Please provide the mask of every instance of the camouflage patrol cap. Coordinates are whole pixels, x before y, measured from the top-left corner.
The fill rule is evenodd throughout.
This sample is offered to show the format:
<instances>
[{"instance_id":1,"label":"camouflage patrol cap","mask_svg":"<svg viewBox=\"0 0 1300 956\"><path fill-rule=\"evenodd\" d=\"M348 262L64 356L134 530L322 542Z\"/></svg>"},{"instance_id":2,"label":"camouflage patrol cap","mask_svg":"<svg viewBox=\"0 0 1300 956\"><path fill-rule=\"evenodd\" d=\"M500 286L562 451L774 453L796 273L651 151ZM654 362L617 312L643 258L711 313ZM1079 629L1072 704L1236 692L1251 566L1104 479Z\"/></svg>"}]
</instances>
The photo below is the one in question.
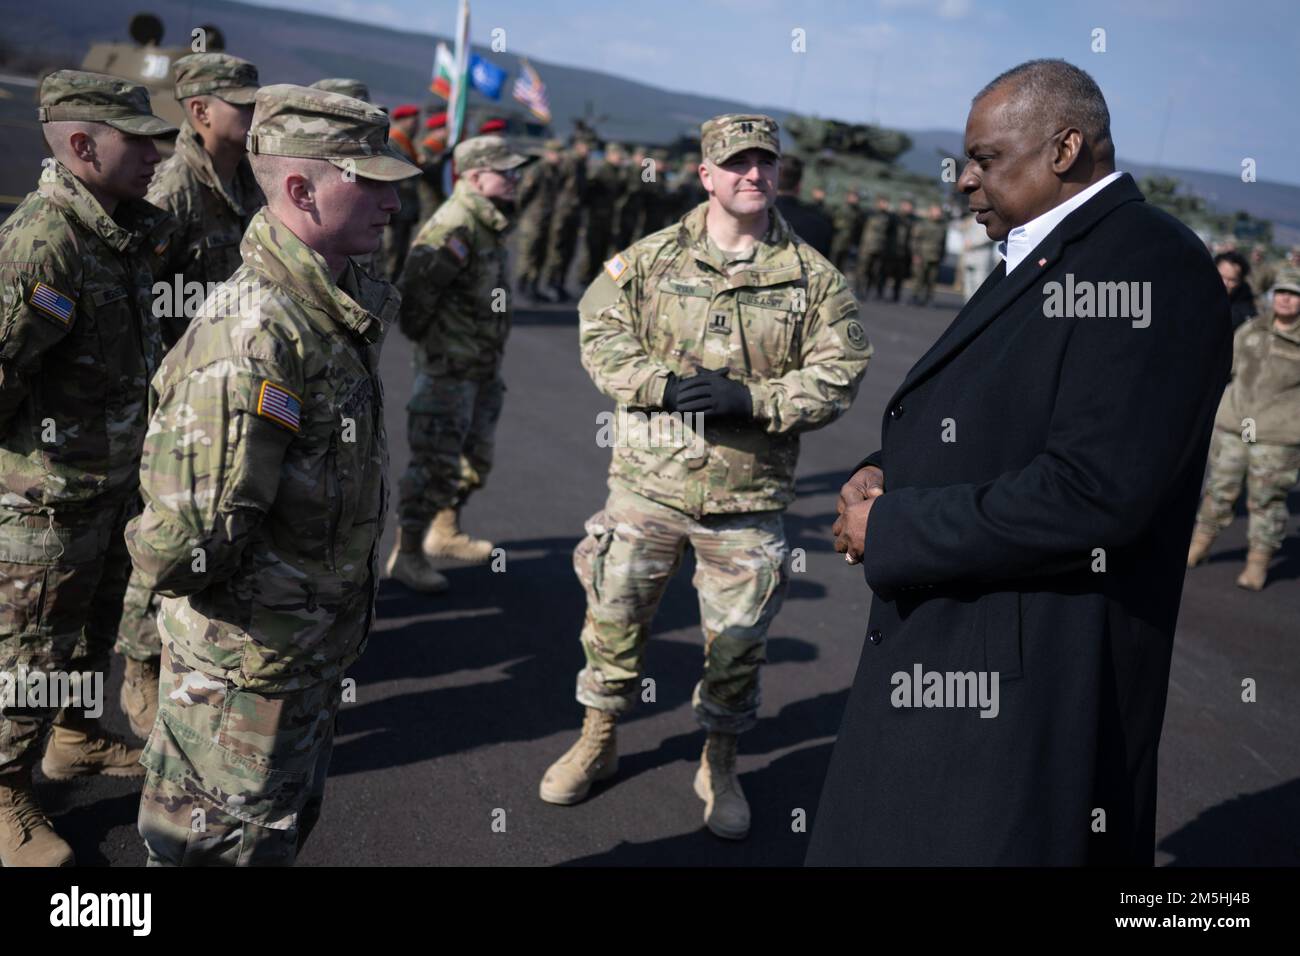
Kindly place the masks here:
<instances>
[{"instance_id":1,"label":"camouflage patrol cap","mask_svg":"<svg viewBox=\"0 0 1300 956\"><path fill-rule=\"evenodd\" d=\"M476 169L489 169L499 171L505 171L516 168L528 161L527 157L513 151L504 137L493 135L481 135L464 140L455 146L453 156L456 170L461 173Z\"/></svg>"},{"instance_id":2,"label":"camouflage patrol cap","mask_svg":"<svg viewBox=\"0 0 1300 956\"><path fill-rule=\"evenodd\" d=\"M1300 271L1292 269L1286 269L1280 271L1278 276L1270 292L1287 291L1300 295Z\"/></svg>"},{"instance_id":3,"label":"camouflage patrol cap","mask_svg":"<svg viewBox=\"0 0 1300 956\"><path fill-rule=\"evenodd\" d=\"M421 171L388 143L389 119L383 111L361 100L322 90L287 84L277 84L259 88L247 141L249 155L258 154L323 159L342 169L351 170L364 178L383 181L395 181L418 175Z\"/></svg>"},{"instance_id":4,"label":"camouflage patrol cap","mask_svg":"<svg viewBox=\"0 0 1300 956\"><path fill-rule=\"evenodd\" d=\"M562 151L565 146L563 140L556 138L552 138L545 141L543 145L543 148L548 151Z\"/></svg>"},{"instance_id":5,"label":"camouflage patrol cap","mask_svg":"<svg viewBox=\"0 0 1300 956\"><path fill-rule=\"evenodd\" d=\"M780 157L779 126L773 118L759 114L725 114L706 121L701 128L701 149L706 159L719 165L741 151L752 148L764 149Z\"/></svg>"},{"instance_id":6,"label":"camouflage patrol cap","mask_svg":"<svg viewBox=\"0 0 1300 956\"><path fill-rule=\"evenodd\" d=\"M232 105L253 105L259 82L257 69L251 62L223 53L192 53L177 60L173 66L176 99L181 100L194 96L210 94Z\"/></svg>"},{"instance_id":7,"label":"camouflage patrol cap","mask_svg":"<svg viewBox=\"0 0 1300 956\"><path fill-rule=\"evenodd\" d=\"M359 80L347 78L325 78L311 84L311 88L337 93L367 102L370 100L370 92L367 84Z\"/></svg>"},{"instance_id":8,"label":"camouflage patrol cap","mask_svg":"<svg viewBox=\"0 0 1300 956\"><path fill-rule=\"evenodd\" d=\"M75 70L58 70L46 76L41 85L38 118L41 123L68 121L102 122L131 135L140 135L153 137L175 133L177 128L152 113L149 96L145 87L115 76Z\"/></svg>"}]
</instances>

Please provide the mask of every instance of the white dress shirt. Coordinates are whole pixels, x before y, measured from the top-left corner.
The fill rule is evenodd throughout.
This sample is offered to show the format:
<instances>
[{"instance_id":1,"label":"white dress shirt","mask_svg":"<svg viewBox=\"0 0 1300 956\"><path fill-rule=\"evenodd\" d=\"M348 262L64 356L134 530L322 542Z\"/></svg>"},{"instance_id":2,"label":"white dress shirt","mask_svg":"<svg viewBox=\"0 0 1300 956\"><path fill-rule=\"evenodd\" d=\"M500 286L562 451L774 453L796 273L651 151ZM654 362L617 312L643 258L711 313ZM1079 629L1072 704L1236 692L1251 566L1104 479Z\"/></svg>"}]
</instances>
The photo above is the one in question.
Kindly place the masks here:
<instances>
[{"instance_id":1,"label":"white dress shirt","mask_svg":"<svg viewBox=\"0 0 1300 956\"><path fill-rule=\"evenodd\" d=\"M1010 274L1062 220L1123 174L1119 171L1115 171L1064 202L1025 224L1011 229L1006 240L997 243L997 251L1006 261L1006 274Z\"/></svg>"}]
</instances>

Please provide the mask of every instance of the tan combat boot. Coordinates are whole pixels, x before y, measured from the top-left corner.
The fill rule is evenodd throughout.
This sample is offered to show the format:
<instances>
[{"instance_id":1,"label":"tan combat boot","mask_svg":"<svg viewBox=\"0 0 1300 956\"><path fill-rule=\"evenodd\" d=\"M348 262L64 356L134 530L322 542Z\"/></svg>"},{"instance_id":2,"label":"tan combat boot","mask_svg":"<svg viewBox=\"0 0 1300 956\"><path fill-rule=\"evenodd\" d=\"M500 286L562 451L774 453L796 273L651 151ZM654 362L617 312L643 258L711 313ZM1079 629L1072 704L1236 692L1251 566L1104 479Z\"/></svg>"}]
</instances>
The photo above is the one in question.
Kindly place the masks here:
<instances>
[{"instance_id":1,"label":"tan combat boot","mask_svg":"<svg viewBox=\"0 0 1300 956\"><path fill-rule=\"evenodd\" d=\"M443 593L449 589L449 583L445 577L430 565L420 549L416 535L399 528L397 535L397 542L388 559L385 570L386 576L398 581L414 591L431 594Z\"/></svg>"},{"instance_id":2,"label":"tan combat boot","mask_svg":"<svg viewBox=\"0 0 1300 956\"><path fill-rule=\"evenodd\" d=\"M1236 580L1237 586L1254 591L1261 591L1265 585L1268 567L1274 552L1269 550L1250 548L1247 555L1246 567Z\"/></svg>"},{"instance_id":3,"label":"tan combat boot","mask_svg":"<svg viewBox=\"0 0 1300 956\"><path fill-rule=\"evenodd\" d=\"M471 538L459 529L458 510L449 508L438 512L428 528L423 540L423 553L431 559L450 558L471 563L484 563L490 558L494 545L489 541Z\"/></svg>"},{"instance_id":4,"label":"tan combat boot","mask_svg":"<svg viewBox=\"0 0 1300 956\"><path fill-rule=\"evenodd\" d=\"M146 740L149 736L156 718L158 705L159 659L140 661L126 658L119 703L122 711L127 717L132 731L139 737Z\"/></svg>"},{"instance_id":5,"label":"tan combat boot","mask_svg":"<svg viewBox=\"0 0 1300 956\"><path fill-rule=\"evenodd\" d=\"M31 768L9 770L0 776L0 867L62 867L75 865L74 855L71 848L55 831L40 806L33 789Z\"/></svg>"},{"instance_id":6,"label":"tan combat boot","mask_svg":"<svg viewBox=\"0 0 1300 956\"><path fill-rule=\"evenodd\" d=\"M140 763L142 748L132 747L116 735L104 731L97 720L88 718L79 711L69 708L61 711L55 720L41 765L42 772L51 780L62 781L82 776L99 775L127 778L142 778L147 771Z\"/></svg>"},{"instance_id":7,"label":"tan combat boot","mask_svg":"<svg viewBox=\"0 0 1300 956\"><path fill-rule=\"evenodd\" d=\"M1194 534L1191 541L1187 558L1187 569L1195 567L1204 561L1215 538L1214 534L1209 534L1198 529Z\"/></svg>"},{"instance_id":8,"label":"tan combat boot","mask_svg":"<svg viewBox=\"0 0 1300 956\"><path fill-rule=\"evenodd\" d=\"M735 770L737 737L733 734L709 732L694 783L695 794L705 801L704 821L709 830L719 837L741 840L747 835L750 825L750 810Z\"/></svg>"},{"instance_id":9,"label":"tan combat boot","mask_svg":"<svg viewBox=\"0 0 1300 956\"><path fill-rule=\"evenodd\" d=\"M593 783L613 776L618 768L615 725L617 715L587 706L581 735L576 743L560 758L547 769L539 788L540 798L549 803L564 805L576 804L586 798Z\"/></svg>"}]
</instances>

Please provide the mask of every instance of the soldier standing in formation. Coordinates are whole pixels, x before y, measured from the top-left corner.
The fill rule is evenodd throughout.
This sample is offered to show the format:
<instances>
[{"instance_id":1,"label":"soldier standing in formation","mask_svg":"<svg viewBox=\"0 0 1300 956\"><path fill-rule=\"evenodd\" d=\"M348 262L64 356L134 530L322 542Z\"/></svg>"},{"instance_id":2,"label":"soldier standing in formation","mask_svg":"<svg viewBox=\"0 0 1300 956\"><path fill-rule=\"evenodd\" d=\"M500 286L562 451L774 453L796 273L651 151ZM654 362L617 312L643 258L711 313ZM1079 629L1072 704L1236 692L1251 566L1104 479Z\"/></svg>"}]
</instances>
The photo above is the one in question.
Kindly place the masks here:
<instances>
[{"instance_id":1,"label":"soldier standing in formation","mask_svg":"<svg viewBox=\"0 0 1300 956\"><path fill-rule=\"evenodd\" d=\"M546 141L541 161L532 164L525 173L517 191L518 226L516 242L517 260L516 288L519 293L535 300L545 300L540 288L546 264L551 223L560 182L560 166L563 144L558 138Z\"/></svg>"},{"instance_id":2,"label":"soldier standing in formation","mask_svg":"<svg viewBox=\"0 0 1300 956\"><path fill-rule=\"evenodd\" d=\"M394 216L385 234L382 257L384 278L394 282L400 274L413 237L419 226L420 204L417 179L407 179L396 183L401 208ZM390 114L390 143L412 164L418 167L422 164L414 141L419 123L419 108L412 104L403 104L393 108Z\"/></svg>"},{"instance_id":3,"label":"soldier standing in formation","mask_svg":"<svg viewBox=\"0 0 1300 956\"><path fill-rule=\"evenodd\" d=\"M140 473L146 509L128 527L127 544L136 567L153 589L165 594L158 620L164 644L159 716L141 759L147 770L138 823L152 865L291 865L319 816L344 670L361 655L373 620L378 581L376 550L387 512L387 458L378 352L399 307L395 290L350 259L374 253L399 200L391 183L419 172L387 143L388 120L383 111L355 99L307 87L276 85L259 90L249 138L250 162L269 204L254 217L241 243L242 267L208 299L152 383L153 412Z\"/></svg>"},{"instance_id":4,"label":"soldier standing in formation","mask_svg":"<svg viewBox=\"0 0 1300 956\"><path fill-rule=\"evenodd\" d=\"M153 138L176 130L153 114L145 87L103 74L64 70L49 74L41 84L39 118L52 156L37 187L0 227L0 580L5 583L0 621L0 667L13 687L31 672L66 673L76 681L71 700L29 700L24 708L0 699L0 862L5 866L71 866L74 853L45 818L32 786L33 766L49 733L41 770L53 781L93 774L140 777L139 752L105 731L86 712L94 707L95 684L106 680L131 565L123 541L123 527L136 509L141 448L147 425L147 388L163 350L150 292L176 222L144 199L160 157Z\"/></svg>"},{"instance_id":5,"label":"soldier standing in formation","mask_svg":"<svg viewBox=\"0 0 1300 956\"><path fill-rule=\"evenodd\" d=\"M1232 522L1234 506L1245 479L1249 517L1247 565L1235 583L1246 590L1261 591L1266 581L1269 563L1285 538L1288 522L1287 497L1300 475L1300 271L1284 270L1273 287L1272 309L1243 323L1235 332L1232 378L1219 404L1209 456L1209 473L1187 561L1189 569L1203 562L1217 534Z\"/></svg>"},{"instance_id":6,"label":"soldier standing in formation","mask_svg":"<svg viewBox=\"0 0 1300 956\"><path fill-rule=\"evenodd\" d=\"M634 240L644 234L642 230L646 201L648 179L655 175L654 163L643 146L634 146L625 174L625 187L616 210L615 245L619 250L625 248Z\"/></svg>"},{"instance_id":7,"label":"soldier standing in formation","mask_svg":"<svg viewBox=\"0 0 1300 956\"><path fill-rule=\"evenodd\" d=\"M243 232L265 200L246 160L245 142L259 78L254 64L223 53L201 53L179 58L173 66L176 98L188 115L177 137L174 154L158 166L147 196L148 201L171 214L178 221L159 279L180 286L197 281L206 290L230 277L240 264L239 245ZM139 575L133 572L127 587L115 650L124 657L125 664L120 703L134 733L147 739L157 712L158 666L161 648L156 619L159 598L142 586ZM159 317L164 351L169 350L182 335L191 316L181 309L165 309ZM178 293L172 304L191 301L187 293Z\"/></svg>"},{"instance_id":8,"label":"soldier standing in formation","mask_svg":"<svg viewBox=\"0 0 1300 956\"><path fill-rule=\"evenodd\" d=\"M561 154L556 173L557 181L547 240L547 250L542 282L556 302L571 301L565 285L576 247L583 209L583 199L586 189L587 166L590 144L585 138L577 138L569 149Z\"/></svg>"},{"instance_id":9,"label":"soldier standing in formation","mask_svg":"<svg viewBox=\"0 0 1300 956\"><path fill-rule=\"evenodd\" d=\"M416 591L435 593L447 589L447 580L428 563L428 559L446 557L472 562L486 561L494 548L490 542L468 538L459 528L459 511L472 492L484 485L493 459L494 432L502 409L505 387L499 372L512 318L505 269L504 235L509 223L504 211L515 197L518 170L527 158L512 152L503 137L491 135L471 138L455 146L454 159L460 177L448 202L419 230L400 281L402 333L416 344L414 392L407 406L411 459L400 481L398 539L387 565L387 574Z\"/></svg>"},{"instance_id":10,"label":"soldier standing in formation","mask_svg":"<svg viewBox=\"0 0 1300 956\"><path fill-rule=\"evenodd\" d=\"M736 735L755 724L766 633L784 598L787 549L780 514L793 499L799 433L826 425L850 407L872 351L848 285L830 263L799 239L773 207L780 151L777 122L763 115L725 115L703 124L701 178L710 198L680 223L644 238L609 261L579 303L582 362L602 392L622 405L651 412L702 414L702 420L676 417L675 441L653 441L645 417L624 416L617 429L606 505L589 520L573 560L588 601L581 641L587 661L577 680L577 700L587 708L581 737L543 776L539 796L550 803L573 804L585 798L593 782L617 772L615 721L635 700L652 616L688 545L695 550L706 663L693 695L694 714L708 733L694 790L705 802L704 822L717 835L741 839L749 830L749 809L736 774Z\"/></svg>"},{"instance_id":11,"label":"soldier standing in formation","mask_svg":"<svg viewBox=\"0 0 1300 956\"><path fill-rule=\"evenodd\" d=\"M859 243L859 255L856 282L860 297L864 299L873 288L877 298L883 298L887 269L896 239L897 221L888 198L880 195L877 199L876 209L867 215Z\"/></svg>"},{"instance_id":12,"label":"soldier standing in formation","mask_svg":"<svg viewBox=\"0 0 1300 956\"><path fill-rule=\"evenodd\" d=\"M860 194L854 189L848 189L845 195L844 203L835 209L832 215L833 234L830 259L838 271L844 272L848 265L853 246L861 233L863 222L863 216L860 200Z\"/></svg>"},{"instance_id":13,"label":"soldier standing in formation","mask_svg":"<svg viewBox=\"0 0 1300 956\"><path fill-rule=\"evenodd\" d=\"M913 211L914 207L910 200L905 199L900 202L899 211L895 217L894 234L887 244L885 271L892 284L891 302L899 302L902 285L911 274L913 231L916 221Z\"/></svg>"},{"instance_id":14,"label":"soldier standing in formation","mask_svg":"<svg viewBox=\"0 0 1300 956\"><path fill-rule=\"evenodd\" d=\"M447 139L446 112L438 112L425 119L424 127L426 132L418 147L419 162L423 174L417 182L418 206L418 220L421 224L429 219L446 198L443 180L445 162L447 158L446 147Z\"/></svg>"},{"instance_id":15,"label":"soldier standing in formation","mask_svg":"<svg viewBox=\"0 0 1300 956\"><path fill-rule=\"evenodd\" d=\"M913 305L924 306L930 302L940 266L946 249L947 226L942 209L938 204L933 204L928 208L927 218L916 222L912 236L912 254L915 278L915 286L912 299Z\"/></svg>"},{"instance_id":16,"label":"soldier standing in formation","mask_svg":"<svg viewBox=\"0 0 1300 956\"><path fill-rule=\"evenodd\" d=\"M610 252L616 208L626 184L624 173L625 154L622 146L617 143L606 143L603 159L595 166L587 180L585 205L587 214L581 277L584 284L589 284L597 275Z\"/></svg>"}]
</instances>

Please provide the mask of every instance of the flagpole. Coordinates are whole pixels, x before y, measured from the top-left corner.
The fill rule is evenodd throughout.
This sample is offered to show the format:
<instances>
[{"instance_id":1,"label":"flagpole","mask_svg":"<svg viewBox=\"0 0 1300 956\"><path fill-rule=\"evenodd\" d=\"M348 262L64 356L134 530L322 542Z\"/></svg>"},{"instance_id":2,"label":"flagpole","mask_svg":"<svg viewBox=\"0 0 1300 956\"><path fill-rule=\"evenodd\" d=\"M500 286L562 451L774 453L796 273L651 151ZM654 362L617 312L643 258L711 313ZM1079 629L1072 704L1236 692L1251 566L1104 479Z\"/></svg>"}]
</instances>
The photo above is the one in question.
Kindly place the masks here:
<instances>
[{"instance_id":1,"label":"flagpole","mask_svg":"<svg viewBox=\"0 0 1300 956\"><path fill-rule=\"evenodd\" d=\"M469 0L460 0L456 37L455 60L455 68L452 80L451 97L449 104L449 121L448 150L452 149L460 139L465 119L468 79L469 51Z\"/></svg>"}]
</instances>

